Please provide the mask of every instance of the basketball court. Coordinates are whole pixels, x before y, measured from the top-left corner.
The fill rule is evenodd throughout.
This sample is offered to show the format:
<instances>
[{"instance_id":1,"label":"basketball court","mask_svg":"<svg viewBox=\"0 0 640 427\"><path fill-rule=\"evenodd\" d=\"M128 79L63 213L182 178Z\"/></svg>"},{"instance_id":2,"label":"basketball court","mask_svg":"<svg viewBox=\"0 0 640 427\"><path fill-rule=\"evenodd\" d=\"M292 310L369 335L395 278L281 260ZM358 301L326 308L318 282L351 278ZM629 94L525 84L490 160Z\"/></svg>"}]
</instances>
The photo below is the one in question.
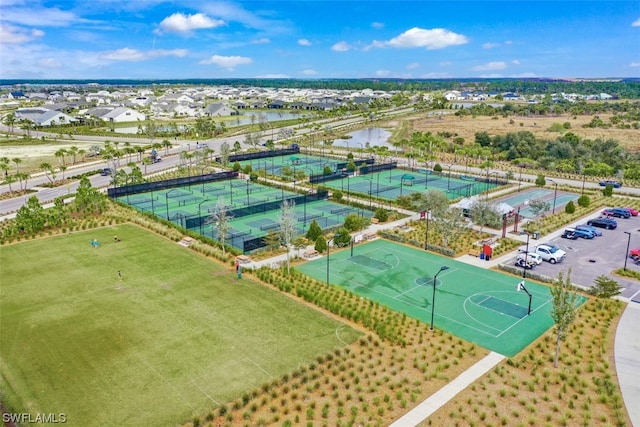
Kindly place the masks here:
<instances>
[{"instance_id":1,"label":"basketball court","mask_svg":"<svg viewBox=\"0 0 640 427\"><path fill-rule=\"evenodd\" d=\"M375 241L355 246L352 255L350 248L330 253L329 264L326 257L309 262L296 268L318 280L326 281L328 272L329 282L427 323L431 324L432 312L435 327L488 349L510 357L515 355L555 324L550 315L552 300L548 287L525 280L525 290L517 290L522 278L480 268L427 252L384 240ZM433 305L435 280L435 311Z\"/></svg>"}]
</instances>

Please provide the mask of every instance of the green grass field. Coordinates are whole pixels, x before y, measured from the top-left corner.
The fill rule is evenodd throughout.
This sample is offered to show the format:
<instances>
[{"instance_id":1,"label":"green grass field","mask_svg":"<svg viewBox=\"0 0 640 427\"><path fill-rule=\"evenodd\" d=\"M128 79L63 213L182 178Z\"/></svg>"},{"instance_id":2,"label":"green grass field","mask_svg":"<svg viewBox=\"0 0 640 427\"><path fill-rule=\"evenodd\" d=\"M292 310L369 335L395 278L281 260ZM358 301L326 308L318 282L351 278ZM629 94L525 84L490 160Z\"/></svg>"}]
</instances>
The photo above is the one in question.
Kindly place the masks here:
<instances>
[{"instance_id":1,"label":"green grass field","mask_svg":"<svg viewBox=\"0 0 640 427\"><path fill-rule=\"evenodd\" d=\"M0 387L5 394L5 402L12 411L36 413L66 413L69 425L175 425L218 406L313 359L317 355L354 341L360 332L245 278L238 280L233 269L212 262L181 246L133 226L124 225L26 242L0 248L2 279L0 283ZM95 238L101 242L99 249L92 248L90 242ZM123 240L114 243L114 234Z\"/></svg>"}]
</instances>

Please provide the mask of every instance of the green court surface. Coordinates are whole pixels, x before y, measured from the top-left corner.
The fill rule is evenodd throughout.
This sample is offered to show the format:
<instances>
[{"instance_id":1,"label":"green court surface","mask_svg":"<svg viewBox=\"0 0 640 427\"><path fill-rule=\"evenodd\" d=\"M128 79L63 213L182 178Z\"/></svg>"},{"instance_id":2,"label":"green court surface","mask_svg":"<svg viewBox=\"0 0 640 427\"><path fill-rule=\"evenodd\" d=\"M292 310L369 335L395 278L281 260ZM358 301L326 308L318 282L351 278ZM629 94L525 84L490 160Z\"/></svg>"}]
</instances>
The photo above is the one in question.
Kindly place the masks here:
<instances>
[{"instance_id":1,"label":"green court surface","mask_svg":"<svg viewBox=\"0 0 640 427\"><path fill-rule=\"evenodd\" d=\"M423 192L433 189L441 191L446 194L449 199L472 196L496 187L494 182L488 183L471 179L461 179L453 176L449 177L447 173L439 174L429 174L418 171L408 171L400 169L392 169L392 170L343 178L323 183L327 187L338 189L348 194L352 192L387 200L394 200L401 196L419 192Z\"/></svg>"},{"instance_id":2,"label":"green court surface","mask_svg":"<svg viewBox=\"0 0 640 427\"><path fill-rule=\"evenodd\" d=\"M247 165L251 165L252 170L262 176L264 170L269 175L284 176L283 168L288 167L292 173L299 170L304 171L306 177L312 174L317 175L323 174L325 166L329 166L333 172L335 171L338 163L345 163L347 159L339 161L321 156L316 156L299 153L297 154L239 161L239 163L243 169Z\"/></svg>"},{"instance_id":3,"label":"green court surface","mask_svg":"<svg viewBox=\"0 0 640 427\"><path fill-rule=\"evenodd\" d=\"M525 292L515 290L520 278L473 266L447 258L384 240L377 240L355 246L352 257L350 249L330 253L329 268L326 257L303 264L297 268L302 272L319 280L325 281L329 270L329 281L366 298L370 299L429 324L431 320L434 276L443 265L450 268L438 273L435 294L434 323L436 327L488 349L510 357L515 355L555 324L550 315L552 300L548 287L525 280L526 289L532 294L531 314L527 315L529 299Z\"/></svg>"},{"instance_id":4,"label":"green court surface","mask_svg":"<svg viewBox=\"0 0 640 427\"><path fill-rule=\"evenodd\" d=\"M166 189L118 197L118 201L129 204L140 211L148 212L205 236L217 239L217 231L211 216L215 211L218 201L222 200L232 217L226 241L229 245L245 250L245 241L261 238L273 230L278 231L282 205L283 201L297 199L294 210L297 221L297 232L305 235L311 222L315 220L322 229L326 229L342 225L346 216L352 213L365 217L372 217L372 212L368 210L335 203L327 200L316 200L303 194L270 187L246 180L234 179ZM199 217L205 218L200 222Z\"/></svg>"}]
</instances>

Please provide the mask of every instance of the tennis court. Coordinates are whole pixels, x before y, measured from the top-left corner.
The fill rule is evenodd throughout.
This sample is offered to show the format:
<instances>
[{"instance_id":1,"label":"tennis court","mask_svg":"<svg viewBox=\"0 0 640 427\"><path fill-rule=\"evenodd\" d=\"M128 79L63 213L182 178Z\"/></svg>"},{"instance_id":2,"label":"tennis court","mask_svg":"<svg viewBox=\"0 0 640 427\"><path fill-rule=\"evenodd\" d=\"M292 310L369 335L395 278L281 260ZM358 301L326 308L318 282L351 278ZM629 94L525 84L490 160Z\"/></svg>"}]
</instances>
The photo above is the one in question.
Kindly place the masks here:
<instances>
[{"instance_id":1,"label":"tennis court","mask_svg":"<svg viewBox=\"0 0 640 427\"><path fill-rule=\"evenodd\" d=\"M322 175L324 171L325 166L329 166L333 172L335 171L339 162L335 160L324 157L298 153L292 155L276 156L265 158L240 161L240 164L243 169L246 165L251 165L252 170L263 177L265 169L268 175L284 176L283 168L289 168L289 172L295 175L297 171L304 171L306 178L310 175Z\"/></svg>"},{"instance_id":2,"label":"tennis court","mask_svg":"<svg viewBox=\"0 0 640 427\"><path fill-rule=\"evenodd\" d=\"M481 268L384 240L377 240L354 247L353 257L349 249L331 253L329 262L324 258L308 262L298 267L300 271L319 280L325 281L329 271L329 282L344 288L429 324L433 313L435 327L488 349L510 357L515 355L555 324L549 314L552 307L552 299L548 287L526 280L525 287L531 295L531 314L528 315L529 298L525 291L517 291L516 286L523 279ZM433 285L436 274L435 301L435 311L433 311ZM444 265L449 269L439 271Z\"/></svg>"},{"instance_id":3,"label":"tennis court","mask_svg":"<svg viewBox=\"0 0 640 427\"><path fill-rule=\"evenodd\" d=\"M520 215L526 218L535 219L534 210L529 207L530 202L533 200L541 200L549 202L550 206L554 206L554 198L556 211L564 210L564 206L570 201L577 203L580 194L562 191L555 192L555 190L536 188L522 191L522 192L499 199L499 202L507 203L520 213Z\"/></svg>"},{"instance_id":4,"label":"tennis court","mask_svg":"<svg viewBox=\"0 0 640 427\"><path fill-rule=\"evenodd\" d=\"M386 200L394 200L401 196L419 192L423 192L434 189L444 192L450 200L462 197L470 197L498 186L495 182L487 182L470 178L465 179L444 173L440 174L428 173L429 171L408 171L400 169L392 169L388 171L348 177L337 180L325 182L323 185L349 193L359 193Z\"/></svg>"},{"instance_id":5,"label":"tennis court","mask_svg":"<svg viewBox=\"0 0 640 427\"><path fill-rule=\"evenodd\" d=\"M272 231L279 231L282 202L286 200L295 206L294 210L297 221L297 232L304 235L314 219L323 230L340 226L347 215L352 213L369 218L373 215L369 210L343 205L326 200L326 193L302 194L266 186L242 179L231 179L221 181L206 182L195 185L171 188L122 196L117 199L139 210L151 213L202 235L218 240L218 233L212 216L220 199L226 207L228 215L232 218L229 222L230 227L225 242L246 252L264 247L263 237Z\"/></svg>"}]
</instances>

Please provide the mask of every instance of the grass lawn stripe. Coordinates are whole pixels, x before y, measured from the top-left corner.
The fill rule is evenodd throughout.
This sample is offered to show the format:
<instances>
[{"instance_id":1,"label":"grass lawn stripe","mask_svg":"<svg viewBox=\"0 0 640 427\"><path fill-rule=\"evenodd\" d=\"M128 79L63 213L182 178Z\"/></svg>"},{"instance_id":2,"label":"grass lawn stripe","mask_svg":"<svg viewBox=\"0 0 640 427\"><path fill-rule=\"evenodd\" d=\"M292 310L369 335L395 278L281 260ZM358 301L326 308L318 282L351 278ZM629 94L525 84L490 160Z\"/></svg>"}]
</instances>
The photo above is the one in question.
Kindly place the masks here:
<instances>
[{"instance_id":1,"label":"grass lawn stripe","mask_svg":"<svg viewBox=\"0 0 640 427\"><path fill-rule=\"evenodd\" d=\"M238 282L233 270L212 262L175 243L133 226L123 225L26 242L0 247L3 280L0 284L0 387L8 394L7 403L11 409L34 413L65 412L70 425L118 425L129 424L168 425L181 423L216 406L216 402L226 402L331 350L357 339L359 332L246 278ZM101 248L93 249L89 243L94 238L101 242ZM118 280L117 270L123 271L123 281ZM119 244L113 241L114 234L123 240Z\"/></svg>"}]
</instances>

